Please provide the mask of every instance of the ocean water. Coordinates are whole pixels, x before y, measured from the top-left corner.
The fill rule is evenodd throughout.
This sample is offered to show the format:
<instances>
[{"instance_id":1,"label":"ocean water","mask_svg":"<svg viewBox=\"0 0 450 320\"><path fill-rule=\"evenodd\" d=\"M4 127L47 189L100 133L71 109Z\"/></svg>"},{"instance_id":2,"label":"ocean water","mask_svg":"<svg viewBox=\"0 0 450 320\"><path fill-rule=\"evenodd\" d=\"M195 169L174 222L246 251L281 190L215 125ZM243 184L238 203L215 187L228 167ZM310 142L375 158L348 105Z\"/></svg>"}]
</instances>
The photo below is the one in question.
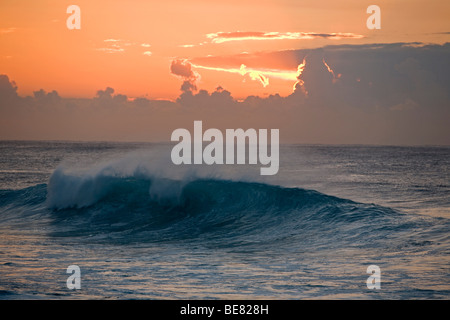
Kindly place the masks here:
<instances>
[{"instance_id":1,"label":"ocean water","mask_svg":"<svg viewBox=\"0 0 450 320\"><path fill-rule=\"evenodd\" d=\"M175 166L170 161L171 145L133 143L33 142L0 141L0 299L450 299L450 147L409 147L285 145L280 147L280 172L274 176L259 176L259 165ZM81 271L81 289L69 290L66 284L69 265L78 265ZM366 284L369 265L379 266L381 274L380 289L369 289Z\"/></svg>"}]
</instances>

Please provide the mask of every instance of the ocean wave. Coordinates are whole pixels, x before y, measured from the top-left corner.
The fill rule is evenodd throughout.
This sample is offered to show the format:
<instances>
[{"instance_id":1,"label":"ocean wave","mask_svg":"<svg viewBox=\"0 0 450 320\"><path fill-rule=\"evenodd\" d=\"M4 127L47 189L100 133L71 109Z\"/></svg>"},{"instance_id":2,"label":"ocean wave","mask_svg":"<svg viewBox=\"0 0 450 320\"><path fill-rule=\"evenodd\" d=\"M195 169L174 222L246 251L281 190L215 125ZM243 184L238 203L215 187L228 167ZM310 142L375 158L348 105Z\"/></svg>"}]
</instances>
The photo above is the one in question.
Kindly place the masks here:
<instances>
[{"instance_id":1,"label":"ocean wave","mask_svg":"<svg viewBox=\"0 0 450 320\"><path fill-rule=\"evenodd\" d=\"M21 190L0 192L2 211L0 218L12 217L4 212L14 212L14 219L29 222L45 216L49 222L48 233L55 237L76 237L92 241L132 242L197 241L204 243L229 246L254 244L281 245L310 245L317 246L334 244L363 246L370 245L375 241L383 241L395 234L411 227L412 221L396 210L372 204L365 204L324 194L316 191L299 188L291 188L258 182L190 176L180 180L155 174L136 166L133 170L117 170L117 167L106 166L98 170L78 174L59 168L52 174L47 185L40 185Z\"/></svg>"},{"instance_id":2,"label":"ocean wave","mask_svg":"<svg viewBox=\"0 0 450 320\"><path fill-rule=\"evenodd\" d=\"M392 209L371 204L364 204L300 188L290 188L262 183L211 178L192 178L181 180L151 176L138 170L126 175L108 170L99 172L95 174L73 175L57 169L52 176L47 187L46 207L52 211L54 225L58 226L52 234L56 236L87 236L100 239L111 238L120 241L175 241L186 240L219 241L229 243L275 243L281 241L309 241L313 239L337 239L355 239L355 235L364 235L366 239L381 239L393 230L399 230L403 224L399 224L398 220L403 215Z\"/></svg>"}]
</instances>

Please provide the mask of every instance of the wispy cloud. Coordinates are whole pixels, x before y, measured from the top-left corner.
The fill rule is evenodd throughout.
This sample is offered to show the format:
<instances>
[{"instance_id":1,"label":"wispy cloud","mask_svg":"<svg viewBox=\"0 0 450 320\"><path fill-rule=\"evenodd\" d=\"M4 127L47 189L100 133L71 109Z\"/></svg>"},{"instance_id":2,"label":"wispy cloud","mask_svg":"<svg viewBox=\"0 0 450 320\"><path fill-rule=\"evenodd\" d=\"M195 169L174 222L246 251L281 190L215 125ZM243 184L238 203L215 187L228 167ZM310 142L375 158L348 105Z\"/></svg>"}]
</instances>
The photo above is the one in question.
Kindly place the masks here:
<instances>
[{"instance_id":1,"label":"wispy cloud","mask_svg":"<svg viewBox=\"0 0 450 320\"><path fill-rule=\"evenodd\" d=\"M126 50L122 48L98 48L95 50L102 51L108 53L118 53L123 52Z\"/></svg>"},{"instance_id":2,"label":"wispy cloud","mask_svg":"<svg viewBox=\"0 0 450 320\"><path fill-rule=\"evenodd\" d=\"M248 68L245 64L241 64L240 68L215 67L198 65L192 64L192 67L199 69L202 69L214 71L232 73L239 74L242 76L249 76L251 80L258 81L265 87L269 85L269 78L274 78L291 81L297 81L298 74L296 70L284 70L268 69L264 69Z\"/></svg>"},{"instance_id":3,"label":"wispy cloud","mask_svg":"<svg viewBox=\"0 0 450 320\"><path fill-rule=\"evenodd\" d=\"M235 32L220 32L207 34L206 37L211 40L212 43L222 43L232 41L262 40L306 40L320 38L330 39L335 40L344 39L359 39L365 37L362 35L351 33L325 33L303 32L251 32L237 31Z\"/></svg>"},{"instance_id":4,"label":"wispy cloud","mask_svg":"<svg viewBox=\"0 0 450 320\"><path fill-rule=\"evenodd\" d=\"M151 45L147 43L142 43L140 44L132 42L127 40L112 38L108 38L108 39L103 40L101 48L97 48L94 50L100 51L111 54L124 52L129 49L143 48L147 48L151 47ZM152 52L148 51L144 51L143 54L147 56L153 55L152 54Z\"/></svg>"},{"instance_id":5,"label":"wispy cloud","mask_svg":"<svg viewBox=\"0 0 450 320\"><path fill-rule=\"evenodd\" d=\"M304 32L270 32L248 31L235 31L233 32L221 32L205 34L208 40L197 44L189 44L179 45L179 47L188 48L206 45L211 43L214 44L218 44L235 41L276 40L301 40L324 39L336 40L347 39L360 39L365 37L363 35L352 33L326 33Z\"/></svg>"},{"instance_id":6,"label":"wispy cloud","mask_svg":"<svg viewBox=\"0 0 450 320\"><path fill-rule=\"evenodd\" d=\"M104 52L109 54L120 53L124 52L126 50L123 48L125 41L120 39L108 38L110 39L107 39L103 40L103 44L107 46L105 47L98 48L95 50Z\"/></svg>"},{"instance_id":7,"label":"wispy cloud","mask_svg":"<svg viewBox=\"0 0 450 320\"><path fill-rule=\"evenodd\" d=\"M0 34L6 34L14 32L18 29L14 27L10 27L8 28L0 28Z\"/></svg>"}]
</instances>

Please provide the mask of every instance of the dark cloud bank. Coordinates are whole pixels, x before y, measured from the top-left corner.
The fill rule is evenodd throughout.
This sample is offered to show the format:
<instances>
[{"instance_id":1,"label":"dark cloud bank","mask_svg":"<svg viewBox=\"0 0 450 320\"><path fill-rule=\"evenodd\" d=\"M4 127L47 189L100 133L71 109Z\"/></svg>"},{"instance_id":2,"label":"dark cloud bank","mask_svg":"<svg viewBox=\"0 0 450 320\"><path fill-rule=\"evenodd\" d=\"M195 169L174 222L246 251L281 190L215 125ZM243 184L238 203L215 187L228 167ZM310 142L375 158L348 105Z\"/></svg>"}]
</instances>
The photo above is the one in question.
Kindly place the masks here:
<instances>
[{"instance_id":1,"label":"dark cloud bank","mask_svg":"<svg viewBox=\"0 0 450 320\"><path fill-rule=\"evenodd\" d=\"M99 90L93 99L70 99L60 97L57 92L36 91L33 96L21 97L17 94L17 85L6 75L0 75L0 139L90 140L151 141L168 142L171 132L177 128L192 128L194 120L203 120L204 128L279 128L281 143L316 143L421 145L425 144L450 145L450 44L438 45L425 45L417 43L395 44L346 45L330 46L318 49L296 50L266 53L277 60L292 64L293 71L306 56L306 66L300 79L304 86L297 85L297 90L287 97L276 95L265 97L250 96L241 102L234 99L231 93L219 86L213 93L197 89L199 76L186 60L173 60L170 71L179 77L182 84L179 98L174 102L140 98L130 101L127 96L117 93L111 88ZM327 70L323 60L333 69L333 73Z\"/></svg>"}]
</instances>

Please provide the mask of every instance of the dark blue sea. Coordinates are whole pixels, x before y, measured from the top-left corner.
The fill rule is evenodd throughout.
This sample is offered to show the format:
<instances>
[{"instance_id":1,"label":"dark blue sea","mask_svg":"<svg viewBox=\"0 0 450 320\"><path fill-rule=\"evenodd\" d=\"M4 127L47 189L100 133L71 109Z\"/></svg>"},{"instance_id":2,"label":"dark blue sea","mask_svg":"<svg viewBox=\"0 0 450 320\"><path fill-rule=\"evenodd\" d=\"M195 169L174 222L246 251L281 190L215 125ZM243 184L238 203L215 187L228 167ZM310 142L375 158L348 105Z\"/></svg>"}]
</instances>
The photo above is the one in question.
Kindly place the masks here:
<instances>
[{"instance_id":1,"label":"dark blue sea","mask_svg":"<svg viewBox=\"0 0 450 320\"><path fill-rule=\"evenodd\" d=\"M450 299L450 147L284 145L280 146L280 170L276 176L259 175L260 165L172 165L170 158L171 146L162 144L89 142L28 142L2 141L0 148L0 299ZM81 289L67 288L67 267L76 264L80 269ZM370 264L380 267L380 289L369 289L366 282Z\"/></svg>"}]
</instances>

